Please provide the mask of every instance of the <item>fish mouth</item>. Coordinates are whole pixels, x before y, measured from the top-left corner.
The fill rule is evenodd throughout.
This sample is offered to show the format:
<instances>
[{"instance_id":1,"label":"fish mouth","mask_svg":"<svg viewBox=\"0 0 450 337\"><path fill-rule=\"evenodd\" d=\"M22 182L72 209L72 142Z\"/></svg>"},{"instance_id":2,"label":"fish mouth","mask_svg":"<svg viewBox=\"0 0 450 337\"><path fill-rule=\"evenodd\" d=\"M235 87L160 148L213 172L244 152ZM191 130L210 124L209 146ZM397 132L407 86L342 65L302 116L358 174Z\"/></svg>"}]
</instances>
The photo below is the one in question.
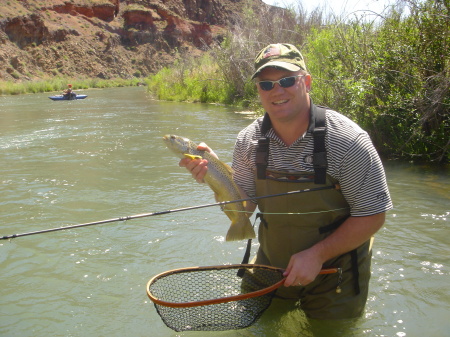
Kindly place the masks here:
<instances>
[{"instance_id":1,"label":"fish mouth","mask_svg":"<svg viewBox=\"0 0 450 337\"><path fill-rule=\"evenodd\" d=\"M180 137L176 135L172 134L167 134L163 136L163 139L166 140L173 139L171 140L181 139L185 141L189 141L189 139L184 137Z\"/></svg>"},{"instance_id":2,"label":"fish mouth","mask_svg":"<svg viewBox=\"0 0 450 337\"><path fill-rule=\"evenodd\" d=\"M174 135L167 134L163 136L163 140L167 141L168 140L172 139L176 139L176 136Z\"/></svg>"}]
</instances>

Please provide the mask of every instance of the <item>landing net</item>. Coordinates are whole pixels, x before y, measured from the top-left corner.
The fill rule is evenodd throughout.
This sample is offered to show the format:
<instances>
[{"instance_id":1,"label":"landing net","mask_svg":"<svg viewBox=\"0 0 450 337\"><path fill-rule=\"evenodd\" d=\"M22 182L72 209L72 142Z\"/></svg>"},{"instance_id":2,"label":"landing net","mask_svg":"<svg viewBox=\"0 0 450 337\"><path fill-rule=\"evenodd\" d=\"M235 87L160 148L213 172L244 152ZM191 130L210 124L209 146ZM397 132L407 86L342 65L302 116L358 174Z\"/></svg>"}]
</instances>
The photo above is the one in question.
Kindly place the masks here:
<instances>
[{"instance_id":1,"label":"landing net","mask_svg":"<svg viewBox=\"0 0 450 337\"><path fill-rule=\"evenodd\" d=\"M230 265L186 268L168 271L154 277L147 283L147 294L154 304L159 315L167 326L176 331L214 331L239 329L247 327L254 323L269 306L276 289L284 283L283 270L275 267L249 264L239 265Z\"/></svg>"}]
</instances>

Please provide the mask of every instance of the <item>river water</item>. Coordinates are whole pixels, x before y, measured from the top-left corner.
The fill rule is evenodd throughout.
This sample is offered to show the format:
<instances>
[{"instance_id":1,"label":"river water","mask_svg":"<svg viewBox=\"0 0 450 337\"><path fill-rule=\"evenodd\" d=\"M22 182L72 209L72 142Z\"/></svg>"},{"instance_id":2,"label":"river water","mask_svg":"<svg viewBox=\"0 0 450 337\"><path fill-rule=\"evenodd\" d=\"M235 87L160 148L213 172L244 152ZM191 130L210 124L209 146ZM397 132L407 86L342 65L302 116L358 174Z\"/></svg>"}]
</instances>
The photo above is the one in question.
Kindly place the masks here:
<instances>
[{"instance_id":1,"label":"river water","mask_svg":"<svg viewBox=\"0 0 450 337\"><path fill-rule=\"evenodd\" d=\"M214 202L212 193L207 186L195 184L186 170L178 167L178 159L164 147L161 138L164 134L175 133L197 141L206 141L225 162L231 163L231 152L237 132L251 122L252 116L235 112L232 108L209 105L159 102L150 99L143 88L85 90L86 100L53 102L44 94L0 97L0 236L29 232L144 213L162 211ZM200 209L35 235L0 241L0 336L211 336L210 332L175 332L165 326L146 294L146 285L151 277L164 271L182 267L240 263L246 242L224 242L229 221L217 206ZM418 336L450 336L450 297L449 258L450 190L448 170L397 162L385 162L387 177L395 207L387 216L386 224L376 236L370 293L364 316L360 320L346 322L308 321L297 307L276 300L255 324L246 329L213 333L218 336Z\"/></svg>"}]
</instances>

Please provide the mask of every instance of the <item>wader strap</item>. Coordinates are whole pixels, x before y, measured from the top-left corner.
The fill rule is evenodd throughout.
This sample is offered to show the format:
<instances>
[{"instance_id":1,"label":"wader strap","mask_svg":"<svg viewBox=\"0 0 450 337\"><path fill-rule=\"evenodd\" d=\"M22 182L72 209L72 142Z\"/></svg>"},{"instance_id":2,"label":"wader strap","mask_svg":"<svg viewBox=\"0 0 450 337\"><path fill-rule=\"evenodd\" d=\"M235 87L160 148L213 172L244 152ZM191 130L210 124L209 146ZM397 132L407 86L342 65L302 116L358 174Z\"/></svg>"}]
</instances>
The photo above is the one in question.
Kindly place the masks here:
<instances>
[{"instance_id":1,"label":"wader strap","mask_svg":"<svg viewBox=\"0 0 450 337\"><path fill-rule=\"evenodd\" d=\"M243 259L241 263L242 264L248 264L251 250L251 247L252 239L248 239L246 248ZM237 276L242 278L244 276L245 270L246 269L242 268L238 270L237 275ZM262 219L262 213L258 213L256 214L255 223L257 219L260 218ZM254 222L253 226L254 228L254 224L255 224Z\"/></svg>"},{"instance_id":2,"label":"wader strap","mask_svg":"<svg viewBox=\"0 0 450 337\"><path fill-rule=\"evenodd\" d=\"M358 258L357 249L355 249L350 252L351 257L352 271L352 272L354 280L354 287L356 295L360 294L359 277Z\"/></svg>"},{"instance_id":3,"label":"wader strap","mask_svg":"<svg viewBox=\"0 0 450 337\"><path fill-rule=\"evenodd\" d=\"M248 239L247 244L247 245L243 259L241 263L242 264L248 264L249 262L249 260L251 248L252 239ZM243 277L245 272L245 268L238 269L237 276L242 278Z\"/></svg>"},{"instance_id":4,"label":"wader strap","mask_svg":"<svg viewBox=\"0 0 450 337\"><path fill-rule=\"evenodd\" d=\"M313 132L314 145L313 158L313 163L315 174L315 184L326 184L327 157L325 145L325 140L326 128L325 121L326 123L325 114L326 110L322 107L316 106L315 117L315 126Z\"/></svg>"},{"instance_id":5,"label":"wader strap","mask_svg":"<svg viewBox=\"0 0 450 337\"><path fill-rule=\"evenodd\" d=\"M266 171L268 164L269 151L269 147L270 139L265 137L258 139L258 145L256 149L256 159L255 161L257 169L257 179L266 179Z\"/></svg>"},{"instance_id":6,"label":"wader strap","mask_svg":"<svg viewBox=\"0 0 450 337\"><path fill-rule=\"evenodd\" d=\"M317 184L326 184L327 157L325 144L326 126L326 116L325 118L326 109L323 107L312 105L311 109L314 109L312 116L314 116L314 127L312 131L314 144L313 157L313 165L315 174L314 183ZM256 156L255 160L257 171L257 179L266 179L266 169L268 165L270 139L267 137L262 137L258 139L258 144L256 150ZM266 129L270 126L270 119L266 119L266 115L263 121L263 128Z\"/></svg>"},{"instance_id":7,"label":"wader strap","mask_svg":"<svg viewBox=\"0 0 450 337\"><path fill-rule=\"evenodd\" d=\"M268 228L268 224L266 220L264 219L263 214L264 213L257 213L256 218L255 220L259 218L261 219L260 223L263 224L266 229Z\"/></svg>"}]
</instances>

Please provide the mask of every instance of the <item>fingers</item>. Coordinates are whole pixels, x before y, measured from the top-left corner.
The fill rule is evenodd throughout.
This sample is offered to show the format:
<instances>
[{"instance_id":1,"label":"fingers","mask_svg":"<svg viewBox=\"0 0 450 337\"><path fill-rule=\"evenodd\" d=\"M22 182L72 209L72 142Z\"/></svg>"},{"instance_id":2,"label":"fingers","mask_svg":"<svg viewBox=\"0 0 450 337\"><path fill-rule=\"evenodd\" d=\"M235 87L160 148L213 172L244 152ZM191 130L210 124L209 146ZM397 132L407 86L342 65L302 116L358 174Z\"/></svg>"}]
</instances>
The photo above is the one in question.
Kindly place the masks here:
<instances>
[{"instance_id":1,"label":"fingers","mask_svg":"<svg viewBox=\"0 0 450 337\"><path fill-rule=\"evenodd\" d=\"M294 275L295 274L289 274L284 283L284 286L288 287L291 286L305 286L311 282L304 281L301 281L301 278Z\"/></svg>"},{"instance_id":2,"label":"fingers","mask_svg":"<svg viewBox=\"0 0 450 337\"><path fill-rule=\"evenodd\" d=\"M286 270L283 274L286 278L285 283L284 281L284 286L288 287L291 286L296 286L301 284L301 281L299 277L298 278L295 272L292 272L293 262L291 257L291 260Z\"/></svg>"},{"instance_id":3,"label":"fingers","mask_svg":"<svg viewBox=\"0 0 450 337\"><path fill-rule=\"evenodd\" d=\"M180 160L179 165L181 167L186 167L186 168L191 174L194 179L199 183L204 183L204 178L207 172L207 167L208 161L204 159L196 159L184 158Z\"/></svg>"},{"instance_id":4,"label":"fingers","mask_svg":"<svg viewBox=\"0 0 450 337\"><path fill-rule=\"evenodd\" d=\"M305 286L311 282L312 281L308 280L301 275L297 274L293 272L289 273L285 272L284 275L284 276L288 276L287 277L284 283L284 286L288 287L291 286Z\"/></svg>"},{"instance_id":5,"label":"fingers","mask_svg":"<svg viewBox=\"0 0 450 337\"><path fill-rule=\"evenodd\" d=\"M191 172L193 178L199 183L205 183L204 178L207 172L207 167L208 161L204 159L195 159L197 160L193 160L187 164L186 168Z\"/></svg>"},{"instance_id":6,"label":"fingers","mask_svg":"<svg viewBox=\"0 0 450 337\"><path fill-rule=\"evenodd\" d=\"M284 285L285 287L294 286L305 286L313 282L319 273L323 265L309 256L307 250L298 253L291 256L289 263L283 275L286 279Z\"/></svg>"}]
</instances>

